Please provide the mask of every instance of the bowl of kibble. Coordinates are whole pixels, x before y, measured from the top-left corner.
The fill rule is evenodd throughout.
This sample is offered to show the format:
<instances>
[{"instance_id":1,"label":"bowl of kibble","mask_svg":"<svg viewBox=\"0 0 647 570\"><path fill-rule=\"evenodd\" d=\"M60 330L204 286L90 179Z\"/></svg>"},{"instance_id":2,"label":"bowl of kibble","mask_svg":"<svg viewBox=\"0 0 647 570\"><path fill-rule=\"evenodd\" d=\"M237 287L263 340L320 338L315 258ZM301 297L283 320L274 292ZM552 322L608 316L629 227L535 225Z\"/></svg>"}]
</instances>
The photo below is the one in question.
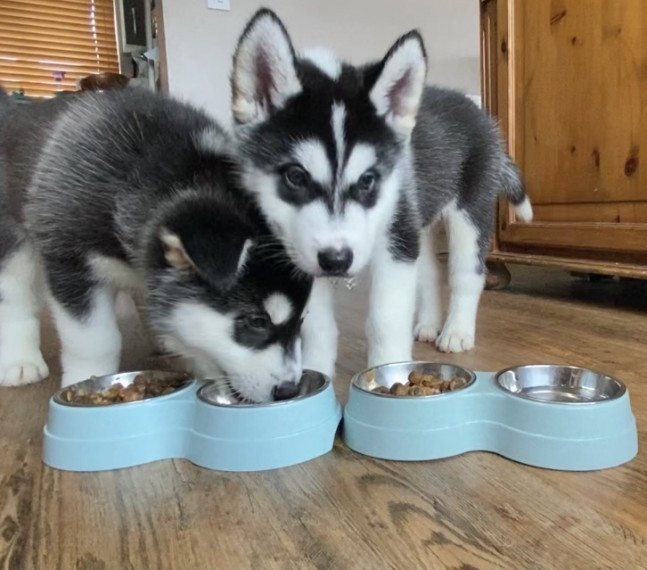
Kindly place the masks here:
<instances>
[{"instance_id":1,"label":"bowl of kibble","mask_svg":"<svg viewBox=\"0 0 647 570\"><path fill-rule=\"evenodd\" d=\"M369 456L392 460L428 460L445 458L471 451L489 451L532 466L564 470L583 471L613 467L629 461L637 454L637 430L626 387L618 380L607 375L574 366L540 365L517 366L498 372L474 372L456 365L426 362L405 362L378 366L356 374L351 381L348 402L344 411L344 442L353 450Z\"/></svg>"},{"instance_id":2,"label":"bowl of kibble","mask_svg":"<svg viewBox=\"0 0 647 570\"><path fill-rule=\"evenodd\" d=\"M353 378L353 385L360 389L382 396L401 397L415 397L436 396L453 392L468 387L475 381L476 377L474 373L463 368L450 364L440 364L424 362L388 364L364 371Z\"/></svg>"},{"instance_id":3,"label":"bowl of kibble","mask_svg":"<svg viewBox=\"0 0 647 570\"><path fill-rule=\"evenodd\" d=\"M151 370L95 377L89 379L62 389L54 395L54 401L62 405L87 407L104 406L137 402L169 395L191 384L192 380L188 374L184 373Z\"/></svg>"},{"instance_id":4,"label":"bowl of kibble","mask_svg":"<svg viewBox=\"0 0 647 570\"><path fill-rule=\"evenodd\" d=\"M316 372L304 371L297 394L293 398L261 404L243 401L222 382L214 380L195 380L185 373L158 371L139 371L92 378L61 389L50 400L48 423L44 429L43 461L52 467L74 471L97 471L128 467L163 459L186 459L202 467L230 471L256 471L292 465L315 458L331 450L341 417L341 410L329 378Z\"/></svg>"}]
</instances>

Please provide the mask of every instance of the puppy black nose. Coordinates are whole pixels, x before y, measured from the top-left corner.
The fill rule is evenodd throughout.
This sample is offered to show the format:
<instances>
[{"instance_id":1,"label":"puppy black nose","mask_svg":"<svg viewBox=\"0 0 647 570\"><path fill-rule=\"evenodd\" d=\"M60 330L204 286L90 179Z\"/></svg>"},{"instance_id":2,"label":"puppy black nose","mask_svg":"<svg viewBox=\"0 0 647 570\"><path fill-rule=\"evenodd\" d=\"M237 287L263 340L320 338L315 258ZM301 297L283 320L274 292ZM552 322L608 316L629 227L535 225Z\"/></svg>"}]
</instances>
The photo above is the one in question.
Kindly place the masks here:
<instances>
[{"instance_id":1,"label":"puppy black nose","mask_svg":"<svg viewBox=\"0 0 647 570\"><path fill-rule=\"evenodd\" d=\"M318 252L318 261L321 268L327 275L345 275L353 263L353 251L349 248L344 248L340 249L328 248Z\"/></svg>"},{"instance_id":2,"label":"puppy black nose","mask_svg":"<svg viewBox=\"0 0 647 570\"><path fill-rule=\"evenodd\" d=\"M272 393L273 399L275 401L285 400L290 399L296 396L299 391L299 387L298 383L291 381L285 381L278 385L274 386Z\"/></svg>"}]
</instances>

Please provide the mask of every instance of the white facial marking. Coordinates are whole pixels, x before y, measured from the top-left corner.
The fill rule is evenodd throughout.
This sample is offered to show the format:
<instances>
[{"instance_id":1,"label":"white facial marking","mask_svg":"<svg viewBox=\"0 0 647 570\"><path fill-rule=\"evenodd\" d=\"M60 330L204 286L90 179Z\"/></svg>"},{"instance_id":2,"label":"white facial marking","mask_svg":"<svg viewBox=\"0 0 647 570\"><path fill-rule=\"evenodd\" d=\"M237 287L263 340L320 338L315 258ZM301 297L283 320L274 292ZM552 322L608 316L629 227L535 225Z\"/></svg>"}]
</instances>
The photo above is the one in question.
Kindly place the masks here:
<instances>
[{"instance_id":1,"label":"white facial marking","mask_svg":"<svg viewBox=\"0 0 647 570\"><path fill-rule=\"evenodd\" d=\"M264 302L264 307L270 317L271 320L274 325L280 325L288 321L293 313L293 307L291 301L284 294L278 293L272 293Z\"/></svg>"},{"instance_id":2,"label":"white facial marking","mask_svg":"<svg viewBox=\"0 0 647 570\"><path fill-rule=\"evenodd\" d=\"M344 105L340 103L334 103L332 109L332 128L335 144L335 149L337 160L337 172L334 174L338 183L340 178L340 173L343 167L345 154L345 131L346 109Z\"/></svg>"},{"instance_id":3,"label":"white facial marking","mask_svg":"<svg viewBox=\"0 0 647 570\"><path fill-rule=\"evenodd\" d=\"M318 252L323 249L349 247L353 253L353 262L348 273L353 276L366 267L374 250L377 237L387 232L397 201L401 187L402 169L397 167L382 180L378 202L372 208L366 209L356 202L348 201L343 213L332 215L322 200L316 200L298 208L282 200L277 191L276 177L259 169L250 169L245 173L244 184L257 194L260 206L276 234L287 247L288 253L297 266L310 275L323 276L318 260ZM349 165L351 174L358 177L368 167L373 165L374 150L362 149L363 145L356 145L356 156L352 162L357 166Z\"/></svg>"},{"instance_id":4,"label":"white facial marking","mask_svg":"<svg viewBox=\"0 0 647 570\"><path fill-rule=\"evenodd\" d=\"M273 387L289 380L297 383L301 373L301 354L300 343L296 342L293 356L288 358L285 350L278 343L274 343L263 349L256 350L238 343L233 336L234 320L232 316L220 313L198 302L185 301L177 304L172 313L162 321L157 322L158 327L165 331L166 345L190 358L205 378L226 375L231 386L244 397L257 402L271 401Z\"/></svg>"},{"instance_id":5,"label":"white facial marking","mask_svg":"<svg viewBox=\"0 0 647 570\"><path fill-rule=\"evenodd\" d=\"M306 50L302 55L303 58L309 61L330 78L334 80L338 79L341 74L342 68L341 63L333 52L323 47L315 47Z\"/></svg>"},{"instance_id":6,"label":"white facial marking","mask_svg":"<svg viewBox=\"0 0 647 570\"><path fill-rule=\"evenodd\" d=\"M49 372L40 352L40 311L42 304L42 294L43 282L40 262L30 243L25 243L15 252L5 259L0 268L0 386L14 386L35 382L48 376Z\"/></svg>"},{"instance_id":7,"label":"white facial marking","mask_svg":"<svg viewBox=\"0 0 647 570\"><path fill-rule=\"evenodd\" d=\"M375 149L370 145L363 143L357 143L352 149L343 174L343 182L344 186L356 183L359 178L365 171L374 166L377 160Z\"/></svg>"},{"instance_id":8,"label":"white facial marking","mask_svg":"<svg viewBox=\"0 0 647 570\"><path fill-rule=\"evenodd\" d=\"M324 186L329 186L332 181L332 173L330 163L324 147L321 142L311 139L297 143L294 149L294 154L299 163L308 171L313 180Z\"/></svg>"}]
</instances>

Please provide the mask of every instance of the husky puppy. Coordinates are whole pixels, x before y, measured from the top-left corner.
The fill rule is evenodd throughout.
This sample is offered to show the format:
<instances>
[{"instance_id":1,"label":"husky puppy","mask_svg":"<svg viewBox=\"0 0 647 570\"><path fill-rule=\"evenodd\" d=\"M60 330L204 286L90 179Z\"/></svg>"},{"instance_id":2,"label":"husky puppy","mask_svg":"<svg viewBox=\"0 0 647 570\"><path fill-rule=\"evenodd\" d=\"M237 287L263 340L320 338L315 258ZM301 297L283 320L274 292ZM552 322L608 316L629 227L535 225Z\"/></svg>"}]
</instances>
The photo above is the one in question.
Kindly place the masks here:
<instances>
[{"instance_id":1,"label":"husky puppy","mask_svg":"<svg viewBox=\"0 0 647 570\"><path fill-rule=\"evenodd\" d=\"M504 192L527 219L531 210L515 167L504 151L495 123L464 96L424 86L427 69L423 38L414 30L400 37L380 61L359 67L341 62L324 49L298 55L282 22L273 12L263 8L254 15L243 32L234 55L232 78L232 107L246 184L275 233L281 238L294 263L314 277L353 276L369 265L372 271L369 315L366 327L369 347L368 365L411 359L415 329L420 340L436 340L440 350L462 351L473 347L477 303L485 280L484 261L498 195ZM329 280L316 278L304 326L304 363L310 367L333 374L337 339ZM428 236L421 241L421 232L443 218L449 227L451 300L449 314L442 331L435 263ZM416 287L419 291L420 311L415 325ZM418 273L418 256L423 253Z\"/></svg>"},{"instance_id":2,"label":"husky puppy","mask_svg":"<svg viewBox=\"0 0 647 570\"><path fill-rule=\"evenodd\" d=\"M130 88L120 91L78 95L4 109L0 132L0 202L0 385L31 383L49 374L39 349L39 311L43 281L46 287L62 346L63 385L119 370L121 339L115 316L115 293L122 288L143 291L149 320L168 348L188 357L201 377L225 377L227 385L245 399L260 402L294 394L301 374L300 323L313 281L291 265L282 246L270 234L256 208L239 188L238 166L231 154L232 141L217 124L193 108L148 91Z\"/></svg>"}]
</instances>

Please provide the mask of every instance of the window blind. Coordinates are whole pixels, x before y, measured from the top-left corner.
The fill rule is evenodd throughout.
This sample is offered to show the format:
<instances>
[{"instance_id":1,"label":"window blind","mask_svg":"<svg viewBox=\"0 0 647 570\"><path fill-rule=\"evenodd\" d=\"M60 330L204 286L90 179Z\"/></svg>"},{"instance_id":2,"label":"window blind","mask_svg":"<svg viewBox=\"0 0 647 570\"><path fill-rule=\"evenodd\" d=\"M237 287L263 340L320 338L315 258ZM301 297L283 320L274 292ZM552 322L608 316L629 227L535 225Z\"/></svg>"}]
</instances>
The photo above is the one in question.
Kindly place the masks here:
<instances>
[{"instance_id":1,"label":"window blind","mask_svg":"<svg viewBox=\"0 0 647 570\"><path fill-rule=\"evenodd\" d=\"M119 71L113 0L0 0L0 84L9 92L23 90L27 96L50 96L59 91L77 89L77 80L91 74Z\"/></svg>"}]
</instances>

